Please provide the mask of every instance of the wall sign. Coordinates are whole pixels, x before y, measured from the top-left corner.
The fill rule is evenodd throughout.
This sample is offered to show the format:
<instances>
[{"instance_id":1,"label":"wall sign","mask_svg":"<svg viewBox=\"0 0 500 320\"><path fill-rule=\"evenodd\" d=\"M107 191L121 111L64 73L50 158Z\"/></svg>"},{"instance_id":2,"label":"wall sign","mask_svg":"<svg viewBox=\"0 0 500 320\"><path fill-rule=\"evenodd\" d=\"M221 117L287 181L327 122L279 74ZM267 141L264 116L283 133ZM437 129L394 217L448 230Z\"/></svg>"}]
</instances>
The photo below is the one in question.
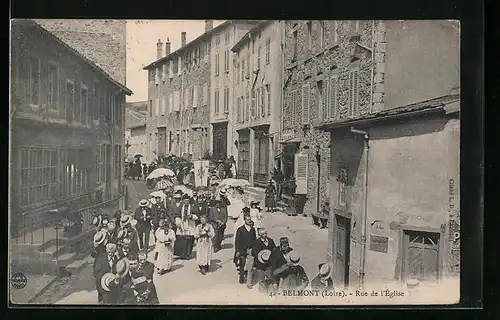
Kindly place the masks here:
<instances>
[{"instance_id":1,"label":"wall sign","mask_svg":"<svg viewBox=\"0 0 500 320\"><path fill-rule=\"evenodd\" d=\"M372 235L370 235L370 250L373 251L378 252L387 253L388 249L388 237Z\"/></svg>"}]
</instances>

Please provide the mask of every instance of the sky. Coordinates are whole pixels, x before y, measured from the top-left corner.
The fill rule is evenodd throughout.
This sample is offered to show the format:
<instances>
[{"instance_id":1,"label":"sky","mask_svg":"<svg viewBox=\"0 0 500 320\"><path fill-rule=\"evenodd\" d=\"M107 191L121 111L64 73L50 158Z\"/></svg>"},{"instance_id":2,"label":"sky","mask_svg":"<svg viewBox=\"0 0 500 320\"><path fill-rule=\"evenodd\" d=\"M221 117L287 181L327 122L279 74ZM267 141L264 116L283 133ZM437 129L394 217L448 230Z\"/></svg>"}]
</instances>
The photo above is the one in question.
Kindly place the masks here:
<instances>
[{"instance_id":1,"label":"sky","mask_svg":"<svg viewBox=\"0 0 500 320\"><path fill-rule=\"evenodd\" d=\"M127 33L126 76L127 87L135 93L131 96L127 96L127 102L147 101L148 93L148 84L147 71L141 69L145 66L156 60L157 51L156 46L158 39L161 39L164 56L165 52L165 42L168 37L171 43L171 53L180 47L181 37L181 32L186 31L186 42L189 42L201 35L204 31L205 25L205 20L127 20L126 33ZM224 22L224 20L214 20L214 27Z\"/></svg>"}]
</instances>

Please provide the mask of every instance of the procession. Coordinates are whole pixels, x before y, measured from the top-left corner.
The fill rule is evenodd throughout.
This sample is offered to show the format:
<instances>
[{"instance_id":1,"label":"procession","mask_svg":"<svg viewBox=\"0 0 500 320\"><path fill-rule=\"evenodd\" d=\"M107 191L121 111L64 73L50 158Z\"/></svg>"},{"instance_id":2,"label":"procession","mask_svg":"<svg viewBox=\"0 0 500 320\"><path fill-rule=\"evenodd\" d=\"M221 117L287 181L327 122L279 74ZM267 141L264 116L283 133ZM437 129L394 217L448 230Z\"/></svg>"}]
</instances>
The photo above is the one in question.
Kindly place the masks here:
<instances>
[{"instance_id":1,"label":"procession","mask_svg":"<svg viewBox=\"0 0 500 320\"><path fill-rule=\"evenodd\" d=\"M300 254L292 249L289 237L281 237L276 241L269 237L263 221L264 210L258 201L251 200L244 190L247 181L230 178L220 179L216 174L210 177L206 187L190 187L174 183L176 174L164 166L151 171L145 180L154 180L156 190L150 193L151 198L139 200L134 210L127 212L118 211L111 217L99 215L93 219L96 230L94 237L93 268L98 304L159 304L155 283L162 282L162 275L175 272L171 267L176 260L182 262L194 258L198 269L191 271L206 275L210 273L213 254L223 249L221 243L227 236L226 228L230 219L234 222L233 235L235 282L266 295L275 295L278 290L304 290L310 283L311 288L334 289L331 278L332 266L328 263L319 264L317 277L310 281L301 265ZM270 215L276 194L272 191L266 198L267 211Z\"/></svg>"}]
</instances>

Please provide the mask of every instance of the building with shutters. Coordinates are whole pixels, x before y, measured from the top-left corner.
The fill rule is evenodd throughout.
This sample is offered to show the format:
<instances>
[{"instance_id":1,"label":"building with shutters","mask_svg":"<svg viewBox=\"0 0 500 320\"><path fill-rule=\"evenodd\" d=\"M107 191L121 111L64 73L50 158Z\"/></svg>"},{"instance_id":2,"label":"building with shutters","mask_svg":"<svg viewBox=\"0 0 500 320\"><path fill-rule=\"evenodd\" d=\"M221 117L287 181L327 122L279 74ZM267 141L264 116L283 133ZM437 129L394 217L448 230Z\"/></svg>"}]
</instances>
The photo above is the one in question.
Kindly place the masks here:
<instances>
[{"instance_id":1,"label":"building with shutters","mask_svg":"<svg viewBox=\"0 0 500 320\"><path fill-rule=\"evenodd\" d=\"M199 159L209 152L213 152L213 145L211 141L211 112L213 103L221 101L219 90L215 94L211 88L214 83L215 72L221 68L229 68L229 49L225 56L224 65L220 66L221 61L218 42L214 40L220 37L222 30L234 30L228 26L239 25L239 22L227 21L214 28L212 20L207 20L205 26L205 33L187 43L185 31L181 33L181 47L171 53L170 40L166 40L164 56L161 39L157 44L157 60L143 68L149 72L147 125L146 130L148 144L147 151L148 158L153 160L162 154L173 154L179 156L186 154L191 154L193 159ZM218 137L217 143L226 145L227 139L221 141ZM218 97L216 101L214 94Z\"/></svg>"},{"instance_id":2,"label":"building with shutters","mask_svg":"<svg viewBox=\"0 0 500 320\"><path fill-rule=\"evenodd\" d=\"M362 286L366 283L387 283L412 279L434 283L448 277L456 279L459 272L459 149L459 26L453 21L286 21L285 83L282 140L285 147L298 154L294 157L298 191L308 194L305 212L309 214L324 202L329 203L329 242L326 258L334 264L334 282L340 285Z\"/></svg>"},{"instance_id":3,"label":"building with shutters","mask_svg":"<svg viewBox=\"0 0 500 320\"><path fill-rule=\"evenodd\" d=\"M135 155L139 154L144 155L140 162L149 163L151 160L147 156L146 116L148 105L147 101L140 102L126 103L126 133L125 131L126 139L126 160L134 159Z\"/></svg>"},{"instance_id":4,"label":"building with shutters","mask_svg":"<svg viewBox=\"0 0 500 320\"><path fill-rule=\"evenodd\" d=\"M233 129L235 114L235 105L236 101L233 93L235 76L235 68L233 56L231 49L250 29L261 21L241 20L229 20L215 28L211 37L211 42L212 52L211 56L210 89L210 134L211 138L210 151L215 159L224 159L231 155L236 156L238 150L235 143L236 139ZM246 59L251 60L250 55Z\"/></svg>"},{"instance_id":5,"label":"building with shutters","mask_svg":"<svg viewBox=\"0 0 500 320\"><path fill-rule=\"evenodd\" d=\"M113 211L118 208L117 204L124 194L123 181L125 96L133 93L94 62L34 21L21 19L11 21L11 41L10 170L10 208L11 235L18 236L15 248L11 246L13 260L21 257L20 252L37 252L41 244L46 248L54 244L54 226L62 217L57 213L82 214L83 225L79 225L79 229L65 229L59 236L67 238L77 233L80 238L73 245L92 235L90 207L96 208L108 202L113 204ZM59 261L61 266L75 259L74 249L66 248L64 261ZM52 252L56 259L61 252ZM40 255L36 255L35 260L43 260ZM34 244L39 247L35 248L28 246Z\"/></svg>"},{"instance_id":6,"label":"building with shutters","mask_svg":"<svg viewBox=\"0 0 500 320\"><path fill-rule=\"evenodd\" d=\"M282 27L279 21L269 20L261 23L253 28L239 40L231 50L234 52L235 68L233 75L233 80L235 107L233 111L233 135L236 139L238 152L234 154L237 165L237 175L239 179L245 179L258 186L266 187L274 164L274 158L277 154L278 148L278 138L280 129L282 72L281 57L281 35Z\"/></svg>"}]
</instances>

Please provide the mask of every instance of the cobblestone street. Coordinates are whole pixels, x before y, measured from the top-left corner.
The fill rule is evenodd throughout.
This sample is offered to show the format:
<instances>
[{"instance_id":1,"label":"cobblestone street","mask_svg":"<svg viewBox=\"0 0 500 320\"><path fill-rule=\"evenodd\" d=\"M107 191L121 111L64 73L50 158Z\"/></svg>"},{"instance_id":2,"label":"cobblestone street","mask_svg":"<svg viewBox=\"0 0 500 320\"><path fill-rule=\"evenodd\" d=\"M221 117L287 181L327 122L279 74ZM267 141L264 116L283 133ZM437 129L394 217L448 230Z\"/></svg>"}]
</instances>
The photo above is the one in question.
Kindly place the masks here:
<instances>
[{"instance_id":1,"label":"cobblestone street","mask_svg":"<svg viewBox=\"0 0 500 320\"><path fill-rule=\"evenodd\" d=\"M155 276L155 283L161 304L179 304L228 303L232 304L247 303L249 298L256 302L257 289L250 290L244 285L239 284L236 269L232 261L234 252L233 245L233 231L234 222L230 220L227 227L226 238L223 243L223 249L214 255L208 275L204 276L199 273L194 257L188 261L178 260L174 262L173 271L162 276ZM301 253L301 261L309 277L314 277L317 272L317 265L326 259L327 230L313 226L310 217L291 217L279 212L275 213L264 213L264 223L270 236L277 242L281 236L289 236L291 248ZM59 279L44 292L34 303L63 304L95 304L97 300L97 294L94 287L94 279L92 273L92 258L89 258L89 263L80 273L66 278ZM142 198L147 197L151 191L147 189L144 181L127 181L132 207Z\"/></svg>"}]
</instances>

